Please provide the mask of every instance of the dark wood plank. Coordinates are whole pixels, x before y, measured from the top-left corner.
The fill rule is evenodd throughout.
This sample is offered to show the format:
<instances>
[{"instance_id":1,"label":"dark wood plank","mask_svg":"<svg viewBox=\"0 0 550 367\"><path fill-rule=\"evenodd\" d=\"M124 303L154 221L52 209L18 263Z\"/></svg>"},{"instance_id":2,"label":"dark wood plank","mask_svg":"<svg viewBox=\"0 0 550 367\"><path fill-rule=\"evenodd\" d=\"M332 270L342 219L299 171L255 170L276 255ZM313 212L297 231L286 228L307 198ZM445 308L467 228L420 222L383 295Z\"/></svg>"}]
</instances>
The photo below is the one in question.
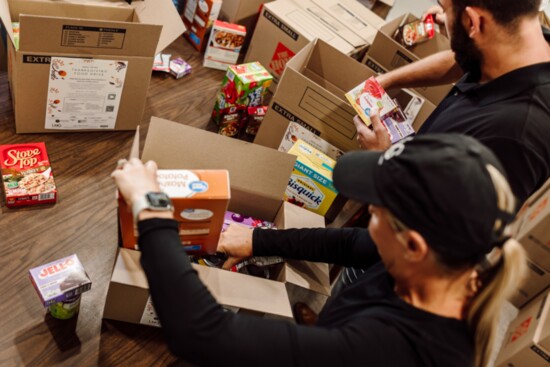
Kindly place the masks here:
<instances>
[{"instance_id":1,"label":"dark wood plank","mask_svg":"<svg viewBox=\"0 0 550 367\"><path fill-rule=\"evenodd\" d=\"M20 209L6 209L3 200L0 215L0 365L51 366L104 366L127 365L162 366L187 366L185 362L179 361L170 354L163 340L161 330L149 327L101 320L103 307L117 246L117 220L114 196L115 188L109 176L118 159L128 154L134 132L71 133L15 135L14 118L6 73L0 73L0 144L40 141L46 142L59 190L59 203L49 207ZM154 73L149 90L148 99L142 122L141 139L145 136L150 117L155 116L213 131L215 127L209 121L215 95L224 75L222 71L202 68L202 55L191 48L184 39L179 39L165 51L191 62L193 74L178 80L167 74ZM43 308L27 276L28 269L74 253L78 254L93 282L92 290L83 295L80 316L72 321L53 320Z\"/></svg>"}]
</instances>

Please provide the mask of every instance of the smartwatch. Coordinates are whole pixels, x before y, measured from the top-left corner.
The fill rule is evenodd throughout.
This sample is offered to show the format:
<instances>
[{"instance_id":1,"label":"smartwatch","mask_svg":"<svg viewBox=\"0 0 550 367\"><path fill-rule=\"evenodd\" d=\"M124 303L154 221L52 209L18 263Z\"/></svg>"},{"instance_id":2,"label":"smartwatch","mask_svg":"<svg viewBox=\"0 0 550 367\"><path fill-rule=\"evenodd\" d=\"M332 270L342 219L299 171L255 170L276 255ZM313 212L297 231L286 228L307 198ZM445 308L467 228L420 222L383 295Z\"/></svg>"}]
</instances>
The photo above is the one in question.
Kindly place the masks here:
<instances>
[{"instance_id":1,"label":"smartwatch","mask_svg":"<svg viewBox=\"0 0 550 367\"><path fill-rule=\"evenodd\" d=\"M173 211L174 209L173 205L171 200L166 193L160 192L149 192L142 197L135 200L132 205L132 212L135 224L138 220L138 216L143 210L160 211Z\"/></svg>"}]
</instances>

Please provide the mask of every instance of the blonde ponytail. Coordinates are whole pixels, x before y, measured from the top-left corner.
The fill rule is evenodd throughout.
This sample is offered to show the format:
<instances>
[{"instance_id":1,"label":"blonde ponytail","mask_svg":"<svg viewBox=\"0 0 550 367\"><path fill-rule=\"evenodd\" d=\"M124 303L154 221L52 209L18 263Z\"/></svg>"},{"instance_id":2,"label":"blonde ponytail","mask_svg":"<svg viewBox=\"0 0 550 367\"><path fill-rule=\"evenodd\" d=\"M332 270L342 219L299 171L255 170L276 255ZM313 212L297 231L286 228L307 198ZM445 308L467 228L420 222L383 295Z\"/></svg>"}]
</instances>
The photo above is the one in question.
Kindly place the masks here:
<instances>
[{"instance_id":1,"label":"blonde ponytail","mask_svg":"<svg viewBox=\"0 0 550 367\"><path fill-rule=\"evenodd\" d=\"M479 278L482 284L481 289L474 297L470 305L467 319L470 327L474 334L475 350L475 365L479 367L486 367L491 353L498 323L498 318L503 302L512 296L523 280L527 271L527 264L524 248L514 239L510 239L503 244L501 258L494 267L479 274Z\"/></svg>"}]
</instances>

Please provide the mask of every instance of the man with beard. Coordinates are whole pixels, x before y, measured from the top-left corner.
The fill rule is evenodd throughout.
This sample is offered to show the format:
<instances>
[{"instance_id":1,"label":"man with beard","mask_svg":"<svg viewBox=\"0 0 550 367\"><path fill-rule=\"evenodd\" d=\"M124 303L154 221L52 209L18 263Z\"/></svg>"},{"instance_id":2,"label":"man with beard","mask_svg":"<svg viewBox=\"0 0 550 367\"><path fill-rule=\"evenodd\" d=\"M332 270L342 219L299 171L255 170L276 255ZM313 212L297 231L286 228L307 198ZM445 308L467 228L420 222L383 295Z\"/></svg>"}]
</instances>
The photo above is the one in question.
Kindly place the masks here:
<instances>
[{"instance_id":1,"label":"man with beard","mask_svg":"<svg viewBox=\"0 0 550 367\"><path fill-rule=\"evenodd\" d=\"M385 89L436 85L457 81L450 93L440 104L420 129L417 134L454 132L473 136L492 149L502 162L510 179L511 187L521 203L550 177L550 83L550 36L547 30L542 30L538 17L540 0L440 0L440 4L446 16L446 26L451 42L451 51L442 52L378 77L378 81ZM354 121L357 127L359 146L365 149L384 150L391 146L384 127L377 118L373 116L373 130L367 128L357 117Z\"/></svg>"}]
</instances>

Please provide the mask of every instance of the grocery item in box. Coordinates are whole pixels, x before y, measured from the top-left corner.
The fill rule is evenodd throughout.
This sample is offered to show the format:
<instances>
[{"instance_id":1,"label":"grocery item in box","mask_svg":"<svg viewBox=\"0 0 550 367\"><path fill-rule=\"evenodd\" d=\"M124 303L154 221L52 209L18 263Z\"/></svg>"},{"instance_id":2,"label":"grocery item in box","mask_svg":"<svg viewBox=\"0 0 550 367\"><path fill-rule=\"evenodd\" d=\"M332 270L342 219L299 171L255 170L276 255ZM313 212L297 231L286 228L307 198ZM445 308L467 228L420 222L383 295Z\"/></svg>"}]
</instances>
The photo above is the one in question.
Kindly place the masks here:
<instances>
[{"instance_id":1,"label":"grocery item in box","mask_svg":"<svg viewBox=\"0 0 550 367\"><path fill-rule=\"evenodd\" d=\"M297 156L296 162L283 198L289 202L305 208L321 215L325 215L338 195L337 191L333 184L332 180L333 168L337 162L313 147L302 140L298 139L288 153Z\"/></svg>"},{"instance_id":2,"label":"grocery item in box","mask_svg":"<svg viewBox=\"0 0 550 367\"><path fill-rule=\"evenodd\" d=\"M51 166L44 143L30 143L26 144L0 145L0 166L2 173L3 186L7 207L14 207L39 204L48 204L55 203L57 198L57 189L55 184Z\"/></svg>"},{"instance_id":3,"label":"grocery item in box","mask_svg":"<svg viewBox=\"0 0 550 367\"><path fill-rule=\"evenodd\" d=\"M273 78L261 64L257 62L229 66L217 97L212 115L214 122L219 125L220 121L222 120L224 109L231 107L247 107L262 106L267 90L271 84Z\"/></svg>"},{"instance_id":4,"label":"grocery item in box","mask_svg":"<svg viewBox=\"0 0 550 367\"><path fill-rule=\"evenodd\" d=\"M252 229L255 228L276 229L275 224L271 222L248 216L243 215L229 211L228 210L225 214L223 227L222 232L232 223L237 223L248 227Z\"/></svg>"},{"instance_id":5,"label":"grocery item in box","mask_svg":"<svg viewBox=\"0 0 550 367\"><path fill-rule=\"evenodd\" d=\"M44 307L50 307L50 311L52 316L63 319L69 318L75 315L78 311L81 294L91 289L91 282L89 278L77 256L74 254L69 256L34 268L29 270L29 276L32 283L39 296Z\"/></svg>"},{"instance_id":6,"label":"grocery item in box","mask_svg":"<svg viewBox=\"0 0 550 367\"><path fill-rule=\"evenodd\" d=\"M331 144L327 142L311 131L298 123L290 121L287 129L282 140L278 150L284 152L288 152L299 138L300 139L322 152L331 158L336 160L345 153Z\"/></svg>"},{"instance_id":7,"label":"grocery item in box","mask_svg":"<svg viewBox=\"0 0 550 367\"><path fill-rule=\"evenodd\" d=\"M20 23L18 22L12 22L13 40L15 50L18 50L19 48L20 29Z\"/></svg>"},{"instance_id":8,"label":"grocery item in box","mask_svg":"<svg viewBox=\"0 0 550 367\"><path fill-rule=\"evenodd\" d=\"M240 51L244 42L246 34L246 29L244 26L236 24L232 24L216 20L214 23L207 46L203 63L203 66L221 70L226 70L228 66L236 64L239 56Z\"/></svg>"},{"instance_id":9,"label":"grocery item in box","mask_svg":"<svg viewBox=\"0 0 550 367\"><path fill-rule=\"evenodd\" d=\"M419 43L425 42L431 39L435 36L435 23L432 15L429 13L424 21L418 20L412 22L398 27L394 36L395 40L403 45L407 47L411 47Z\"/></svg>"},{"instance_id":10,"label":"grocery item in box","mask_svg":"<svg viewBox=\"0 0 550 367\"><path fill-rule=\"evenodd\" d=\"M406 137L414 134L414 130L410 121L402 111L400 107L386 92L380 85L374 77L371 77L344 95L348 100L358 114L361 119L367 126L371 125L370 117L371 109L378 108L381 121L385 126L390 136L391 143L394 143Z\"/></svg>"},{"instance_id":11,"label":"grocery item in box","mask_svg":"<svg viewBox=\"0 0 550 367\"><path fill-rule=\"evenodd\" d=\"M245 133L251 135L255 136L256 135L267 112L268 106L258 106L254 107L248 107L247 112L247 116Z\"/></svg>"},{"instance_id":12,"label":"grocery item in box","mask_svg":"<svg viewBox=\"0 0 550 367\"><path fill-rule=\"evenodd\" d=\"M222 0L187 0L182 17L184 23L188 31L183 34L198 51L204 51L208 38L209 32L215 20L217 21L222 4Z\"/></svg>"},{"instance_id":13,"label":"grocery item in box","mask_svg":"<svg viewBox=\"0 0 550 367\"><path fill-rule=\"evenodd\" d=\"M181 58L178 57L170 61L169 66L171 76L172 75L177 79L181 78L182 77L191 73L192 69L191 65Z\"/></svg>"},{"instance_id":14,"label":"grocery item in box","mask_svg":"<svg viewBox=\"0 0 550 367\"><path fill-rule=\"evenodd\" d=\"M222 135L230 137L234 137L238 135L241 129L243 109L236 106L223 109L221 115L222 116L219 125L218 133Z\"/></svg>"},{"instance_id":15,"label":"grocery item in box","mask_svg":"<svg viewBox=\"0 0 550 367\"><path fill-rule=\"evenodd\" d=\"M230 197L229 175L227 170L166 170L160 169L157 174L160 189L171 198L174 208L174 218L179 224L179 233L182 244L187 252L191 254L198 254L215 253ZM119 197L119 216L123 247L137 250L137 233L131 210L123 199Z\"/></svg>"}]
</instances>

